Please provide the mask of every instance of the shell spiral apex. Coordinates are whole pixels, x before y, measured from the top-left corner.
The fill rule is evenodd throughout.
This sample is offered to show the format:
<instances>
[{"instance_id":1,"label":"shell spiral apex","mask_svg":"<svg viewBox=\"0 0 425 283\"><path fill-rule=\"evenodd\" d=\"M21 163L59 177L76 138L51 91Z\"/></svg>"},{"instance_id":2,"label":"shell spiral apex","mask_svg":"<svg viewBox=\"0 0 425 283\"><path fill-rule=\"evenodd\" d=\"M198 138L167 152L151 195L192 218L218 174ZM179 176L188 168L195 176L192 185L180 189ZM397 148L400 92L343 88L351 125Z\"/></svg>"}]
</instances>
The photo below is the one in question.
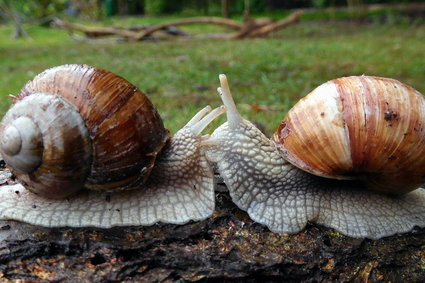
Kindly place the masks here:
<instances>
[{"instance_id":1,"label":"shell spiral apex","mask_svg":"<svg viewBox=\"0 0 425 283\"><path fill-rule=\"evenodd\" d=\"M42 153L39 149L42 147L42 140L40 131L36 124L29 118L24 116L21 116L15 120L2 131L3 134L0 141L0 146L9 165L19 172L25 173L29 173L35 170L41 161Z\"/></svg>"}]
</instances>

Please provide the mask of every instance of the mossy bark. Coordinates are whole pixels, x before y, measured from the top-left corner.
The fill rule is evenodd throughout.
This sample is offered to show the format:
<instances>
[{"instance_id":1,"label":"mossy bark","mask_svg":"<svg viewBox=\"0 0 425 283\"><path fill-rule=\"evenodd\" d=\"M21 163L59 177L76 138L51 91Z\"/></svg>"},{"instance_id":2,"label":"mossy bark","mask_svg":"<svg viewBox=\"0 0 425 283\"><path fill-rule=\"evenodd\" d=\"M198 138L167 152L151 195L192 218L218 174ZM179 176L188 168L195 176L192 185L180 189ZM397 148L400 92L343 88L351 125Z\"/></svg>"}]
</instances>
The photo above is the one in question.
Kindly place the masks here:
<instances>
[{"instance_id":1,"label":"mossy bark","mask_svg":"<svg viewBox=\"0 0 425 283\"><path fill-rule=\"evenodd\" d=\"M118 281L159 282L180 280L206 282L218 280L245 282L261 281L266 282L278 281L293 282L305 281L404 282L419 282L425 278L425 229L417 229L411 233L389 237L380 240L358 239L349 238L331 229L311 224L301 233L294 235L272 233L265 227L254 222L233 204L227 192L221 190L217 195L217 207L213 216L204 221L178 225L159 224L148 227L121 227L110 229L82 228L61 228L49 229L11 221L0 221L0 281L19 279L38 280L95 282Z\"/></svg>"}]
</instances>

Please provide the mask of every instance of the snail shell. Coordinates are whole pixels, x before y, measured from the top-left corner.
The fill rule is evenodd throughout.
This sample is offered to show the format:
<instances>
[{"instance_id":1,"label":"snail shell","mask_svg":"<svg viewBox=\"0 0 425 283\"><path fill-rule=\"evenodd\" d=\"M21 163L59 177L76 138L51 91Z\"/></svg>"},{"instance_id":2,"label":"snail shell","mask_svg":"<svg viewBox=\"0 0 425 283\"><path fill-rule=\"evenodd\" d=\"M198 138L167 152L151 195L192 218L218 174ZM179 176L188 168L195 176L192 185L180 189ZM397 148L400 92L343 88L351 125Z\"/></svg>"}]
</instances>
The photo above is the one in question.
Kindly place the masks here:
<instances>
[{"instance_id":1,"label":"snail shell","mask_svg":"<svg viewBox=\"0 0 425 283\"><path fill-rule=\"evenodd\" d=\"M370 189L390 194L399 194L406 193L415 189L425 182L425 97L414 89L394 79L366 76L353 76L333 80L319 86L295 105L288 113L272 139L281 155L292 164L307 172L324 177L343 179L361 179Z\"/></svg>"},{"instance_id":2,"label":"snail shell","mask_svg":"<svg viewBox=\"0 0 425 283\"><path fill-rule=\"evenodd\" d=\"M154 164L157 154L169 140L169 134L156 110L144 93L124 79L108 71L84 65L63 65L46 70L25 85L0 124L0 152L8 165L27 189L41 196L49 198L65 198L84 187L94 190L124 190L134 188L145 182Z\"/></svg>"}]
</instances>

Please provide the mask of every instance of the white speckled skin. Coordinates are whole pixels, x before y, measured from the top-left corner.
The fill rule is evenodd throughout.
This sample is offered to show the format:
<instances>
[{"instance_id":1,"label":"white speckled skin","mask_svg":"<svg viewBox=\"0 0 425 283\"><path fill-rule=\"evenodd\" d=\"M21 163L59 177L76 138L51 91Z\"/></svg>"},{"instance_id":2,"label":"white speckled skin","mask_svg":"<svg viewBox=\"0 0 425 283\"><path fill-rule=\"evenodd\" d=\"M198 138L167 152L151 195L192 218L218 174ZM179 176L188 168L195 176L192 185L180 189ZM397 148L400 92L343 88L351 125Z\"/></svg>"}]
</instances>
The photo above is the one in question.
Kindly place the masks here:
<instances>
[{"instance_id":1,"label":"white speckled skin","mask_svg":"<svg viewBox=\"0 0 425 283\"><path fill-rule=\"evenodd\" d=\"M201 111L183 128L175 134L168 149L160 154L150 177L144 187L136 190L113 193L101 193L97 191L86 191L62 200L42 198L28 191L22 185L0 186L0 219L12 219L30 223L36 225L51 227L58 227L62 226L79 227L92 226L106 228L117 226L140 225L150 225L160 221L168 223L182 224L191 220L201 220L211 216L215 207L213 173L201 146L203 140L199 135L201 130L212 120L225 111L222 109L213 111L203 119L199 121L211 108L207 107Z\"/></svg>"},{"instance_id":2,"label":"white speckled skin","mask_svg":"<svg viewBox=\"0 0 425 283\"><path fill-rule=\"evenodd\" d=\"M223 101L228 110L228 122L216 129L210 139L218 144L207 151L207 157L218 165L219 171L229 189L232 199L241 209L246 211L254 221L264 224L272 231L277 232L296 233L303 229L309 221L333 228L348 236L360 238L365 237L375 239L395 234L409 231L415 226L425 227L425 189L419 189L401 196L388 196L368 191L360 185L346 181L340 181L321 178L304 172L287 162L279 155L271 141L260 132L252 123L240 117L238 113L229 113L229 111L236 111L230 93L225 93L225 86L222 91Z\"/></svg>"}]
</instances>

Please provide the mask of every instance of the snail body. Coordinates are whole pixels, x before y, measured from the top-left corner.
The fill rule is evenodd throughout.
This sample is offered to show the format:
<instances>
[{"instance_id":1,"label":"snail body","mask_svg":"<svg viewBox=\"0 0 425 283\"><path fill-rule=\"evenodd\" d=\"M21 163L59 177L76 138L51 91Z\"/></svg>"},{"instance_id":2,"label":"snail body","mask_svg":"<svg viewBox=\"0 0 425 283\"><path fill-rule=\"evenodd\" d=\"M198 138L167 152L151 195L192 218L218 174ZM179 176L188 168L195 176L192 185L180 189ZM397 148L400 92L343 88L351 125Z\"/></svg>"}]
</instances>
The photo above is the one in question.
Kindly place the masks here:
<instances>
[{"instance_id":1,"label":"snail body","mask_svg":"<svg viewBox=\"0 0 425 283\"><path fill-rule=\"evenodd\" d=\"M274 232L297 233L310 221L333 228L348 236L376 238L409 231L415 226L425 226L425 190L417 187L425 182L424 155L425 134L424 98L420 93L394 80L366 76L343 78L329 82L319 87L290 110L271 141L251 123L240 116L233 101L225 76L221 74L219 91L227 112L227 122L215 130L211 138L217 145L207 150L207 158L218 164L218 169L229 189L233 201L255 221L264 224ZM367 101L374 99L380 101L365 105L367 110L351 120L360 122L356 130L349 129L349 115L342 110L353 105L346 100L342 104L339 92L346 86L351 93L366 93ZM373 136L364 138L363 144L369 151L358 149L362 155L372 157L369 163L378 163L378 167L368 167L368 161L361 160L358 167L353 166L356 155L349 151L347 156L340 156L347 149L342 145L350 143L357 133L368 132ZM390 98L379 100L382 90L391 91ZM338 179L350 179L359 176L359 181L334 180L329 178L333 175ZM400 163L392 163L386 167L381 164L398 158ZM380 132L371 123L390 128ZM383 156L377 160L376 151L384 152ZM372 138L384 138L382 145ZM341 132L350 134L340 140ZM319 119L330 120L330 126ZM333 169L324 172L320 166ZM407 103L408 110L398 100ZM402 138L392 137L401 132ZM316 97L320 91L325 97ZM301 148L297 151L292 151L291 147ZM312 98L320 103L308 101ZM307 155L305 160L302 156L303 152ZM376 182L370 180L376 175ZM336 162L332 155L340 159ZM309 129L314 133L309 136ZM383 167L383 172L377 172Z\"/></svg>"},{"instance_id":2,"label":"snail body","mask_svg":"<svg viewBox=\"0 0 425 283\"><path fill-rule=\"evenodd\" d=\"M22 185L0 187L0 218L19 220L43 226L89 226L108 227L122 225L147 225L160 221L174 223L183 223L193 219L204 219L212 213L214 205L212 171L204 156L200 133L209 123L224 111L222 107L211 111L210 107L204 108L184 127L171 138L154 106L139 89L124 79L110 72L85 65L65 65L46 70L25 85L0 124L0 151L7 164Z\"/></svg>"}]
</instances>

